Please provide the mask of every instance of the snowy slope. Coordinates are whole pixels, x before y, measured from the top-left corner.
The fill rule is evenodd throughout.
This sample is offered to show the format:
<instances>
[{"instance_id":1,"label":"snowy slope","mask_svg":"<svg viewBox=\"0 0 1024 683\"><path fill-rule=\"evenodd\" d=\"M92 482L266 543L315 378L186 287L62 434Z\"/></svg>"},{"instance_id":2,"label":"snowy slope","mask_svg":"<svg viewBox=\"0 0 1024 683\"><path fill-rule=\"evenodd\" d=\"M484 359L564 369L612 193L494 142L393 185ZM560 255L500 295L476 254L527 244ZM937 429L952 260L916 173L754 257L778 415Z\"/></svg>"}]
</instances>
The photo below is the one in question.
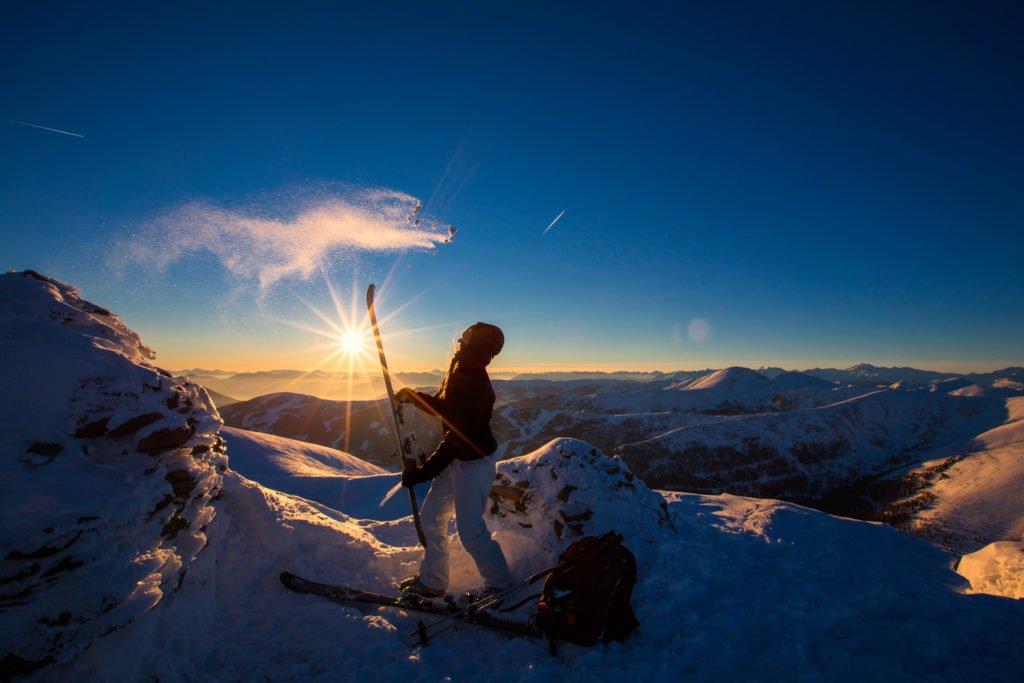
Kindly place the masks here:
<instances>
[{"instance_id":1,"label":"snowy slope","mask_svg":"<svg viewBox=\"0 0 1024 683\"><path fill-rule=\"evenodd\" d=\"M332 401L296 393L274 393L222 407L221 414L227 424L250 431L261 432L322 445L349 453L366 461L385 468L398 468L392 419L383 401ZM427 449L440 440L440 423L419 411L407 409L405 415L407 428Z\"/></svg>"},{"instance_id":2,"label":"snowy slope","mask_svg":"<svg viewBox=\"0 0 1024 683\"><path fill-rule=\"evenodd\" d=\"M344 452L310 443L224 426L220 432L231 448L231 468L251 479L263 481L268 477L292 476L297 477L328 477L385 474L385 470Z\"/></svg>"},{"instance_id":3,"label":"snowy slope","mask_svg":"<svg viewBox=\"0 0 1024 683\"><path fill-rule=\"evenodd\" d=\"M931 499L927 507L917 514L912 523L917 532L935 540L958 554L974 551L991 541L1024 541L1024 396L1006 399L1006 422L979 435L963 448L954 450L951 465L921 493ZM928 462L926 466L935 466L937 462Z\"/></svg>"},{"instance_id":4,"label":"snowy slope","mask_svg":"<svg viewBox=\"0 0 1024 683\"><path fill-rule=\"evenodd\" d=\"M275 490L322 504L360 518L375 520L388 520L400 518L408 514L408 497L398 495L381 507L381 487L389 488L398 482L399 477L349 454L329 448L290 439L225 426L221 431L230 455L232 470Z\"/></svg>"},{"instance_id":5,"label":"snowy slope","mask_svg":"<svg viewBox=\"0 0 1024 683\"><path fill-rule=\"evenodd\" d=\"M949 568L949 557L925 543L883 526L835 518L792 505L727 496L671 495L666 513L655 510L639 532L622 527L638 560L640 577L632 600L642 628L625 643L582 648L566 644L552 657L546 643L522 638L510 639L479 628L466 627L424 648L409 647L417 616L386 609L356 609L285 591L276 578L285 569L323 579L387 590L393 581L414 571L419 555L408 518L394 525L370 525L269 490L229 472L208 549L174 598L92 647L71 666L53 668L52 676L167 680L518 681L677 680L965 680L1016 681L1023 673L1024 605L1018 601L962 593L967 584ZM603 455L591 463L561 456L556 450L583 446L557 443L517 463L532 485L546 476L540 462L562 460L577 473L577 483L605 481ZM499 528L497 535L520 578L549 561L540 538L521 526L517 532ZM607 524L637 519L635 498L607 496L598 487L579 499ZM452 588L477 587L480 580L456 542Z\"/></svg>"}]
</instances>

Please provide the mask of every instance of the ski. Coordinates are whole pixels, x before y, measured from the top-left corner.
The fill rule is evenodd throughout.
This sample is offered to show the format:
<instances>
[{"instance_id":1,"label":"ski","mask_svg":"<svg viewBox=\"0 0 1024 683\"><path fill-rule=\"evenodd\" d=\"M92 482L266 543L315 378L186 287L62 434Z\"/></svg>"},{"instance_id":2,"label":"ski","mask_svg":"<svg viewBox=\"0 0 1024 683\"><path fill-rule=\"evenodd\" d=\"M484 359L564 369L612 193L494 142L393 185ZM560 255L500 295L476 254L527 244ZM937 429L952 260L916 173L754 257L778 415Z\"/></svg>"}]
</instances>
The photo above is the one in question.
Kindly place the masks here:
<instances>
[{"instance_id":1,"label":"ski","mask_svg":"<svg viewBox=\"0 0 1024 683\"><path fill-rule=\"evenodd\" d=\"M391 411L403 469L416 466L415 460L410 452L409 444L404 436L403 423L403 418L400 405L397 403L383 347L382 339L376 315L374 301L375 285L370 283L366 295L367 306L377 349ZM415 491L413 487L408 487L412 507L414 526L421 545L426 546L425 536L423 531L419 513L419 509Z\"/></svg>"},{"instance_id":2,"label":"ski","mask_svg":"<svg viewBox=\"0 0 1024 683\"><path fill-rule=\"evenodd\" d=\"M352 605L353 603L380 606L425 613L451 620L453 624L464 623L486 627L514 635L525 635L539 638L544 636L530 623L495 616L484 611L476 611L446 600L438 602L410 595L393 596L352 588L347 586L321 583L305 579L289 572L283 572L280 576L281 583L290 590L300 593L318 595L339 603ZM417 632L421 645L426 645L428 627L420 622Z\"/></svg>"}]
</instances>

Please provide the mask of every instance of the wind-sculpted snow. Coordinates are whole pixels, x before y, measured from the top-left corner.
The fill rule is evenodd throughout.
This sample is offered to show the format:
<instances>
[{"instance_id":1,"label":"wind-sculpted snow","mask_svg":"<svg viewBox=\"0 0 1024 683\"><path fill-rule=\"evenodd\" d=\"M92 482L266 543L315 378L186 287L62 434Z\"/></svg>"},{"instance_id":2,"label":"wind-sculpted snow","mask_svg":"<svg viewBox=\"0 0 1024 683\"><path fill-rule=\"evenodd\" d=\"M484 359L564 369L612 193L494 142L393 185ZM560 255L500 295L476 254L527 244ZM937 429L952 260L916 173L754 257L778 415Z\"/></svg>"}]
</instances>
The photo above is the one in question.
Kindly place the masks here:
<instances>
[{"instance_id":1,"label":"wind-sculpted snow","mask_svg":"<svg viewBox=\"0 0 1024 683\"><path fill-rule=\"evenodd\" d=\"M2 676L70 659L100 637L133 621L178 588L206 541L205 529L215 516L211 500L218 494L226 461L217 431L222 425L203 388L176 379L147 363L153 353L115 315L79 297L75 289L31 272L0 275L0 331L6 355L0 369L0 451L5 459L0 487L0 629Z\"/></svg>"}]
</instances>

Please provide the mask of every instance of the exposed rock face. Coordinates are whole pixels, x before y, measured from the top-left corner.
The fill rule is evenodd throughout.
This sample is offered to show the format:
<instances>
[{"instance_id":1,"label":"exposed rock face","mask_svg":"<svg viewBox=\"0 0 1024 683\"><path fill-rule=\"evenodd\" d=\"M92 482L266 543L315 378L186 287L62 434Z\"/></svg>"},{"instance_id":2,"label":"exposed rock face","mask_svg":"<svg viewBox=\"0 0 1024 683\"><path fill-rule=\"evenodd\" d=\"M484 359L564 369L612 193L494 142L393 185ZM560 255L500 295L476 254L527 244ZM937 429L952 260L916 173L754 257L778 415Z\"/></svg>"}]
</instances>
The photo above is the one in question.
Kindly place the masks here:
<instances>
[{"instance_id":1,"label":"exposed rock face","mask_svg":"<svg viewBox=\"0 0 1024 683\"><path fill-rule=\"evenodd\" d=\"M227 461L218 431L222 423L205 391L148 363L155 355L114 314L80 298L76 289L28 271L0 275L0 330L5 356L0 369L0 415L7 426L0 435L4 475L0 483L0 678L72 658L99 637L128 623L178 587L191 563L206 543L205 528L215 514L210 501L218 495Z\"/></svg>"}]
</instances>

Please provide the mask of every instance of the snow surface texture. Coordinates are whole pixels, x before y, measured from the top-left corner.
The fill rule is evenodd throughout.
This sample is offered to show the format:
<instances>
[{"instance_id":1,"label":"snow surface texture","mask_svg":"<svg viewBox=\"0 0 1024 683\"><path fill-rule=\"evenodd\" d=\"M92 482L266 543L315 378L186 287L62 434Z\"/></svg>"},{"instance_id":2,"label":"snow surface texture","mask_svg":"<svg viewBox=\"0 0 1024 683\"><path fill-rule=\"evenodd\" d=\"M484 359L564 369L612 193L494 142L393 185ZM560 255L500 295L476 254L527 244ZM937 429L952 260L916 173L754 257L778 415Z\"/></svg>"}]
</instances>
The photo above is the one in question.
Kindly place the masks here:
<instances>
[{"instance_id":1,"label":"snow surface texture","mask_svg":"<svg viewBox=\"0 0 1024 683\"><path fill-rule=\"evenodd\" d=\"M972 591L1020 599L1024 599L1024 543L1014 542L995 542L973 553L964 556L959 562L957 571L970 581Z\"/></svg>"},{"instance_id":2,"label":"snow surface texture","mask_svg":"<svg viewBox=\"0 0 1024 683\"><path fill-rule=\"evenodd\" d=\"M951 571L946 553L886 526L841 519L789 504L728 496L668 495L668 524L658 524L653 513L649 539L624 527L627 544L637 556L640 576L632 599L641 627L628 641L585 648L564 644L553 657L544 641L503 636L482 628L464 627L423 648L409 646L419 616L390 609L345 606L282 589L276 577L284 569L319 579L389 591L391 582L414 571L420 556L409 520L373 524L261 487L229 471L208 544L178 593L130 625L98 642L71 665L53 668L47 675L109 680L440 681L750 680L777 681L931 681L964 680L1019 681L1023 674L1024 603L985 595L965 595L966 581ZM542 528L534 538L523 528L495 533L520 578L546 563ZM590 488L580 499L605 521L626 522L637 517L629 499ZM530 471L528 460L561 462L595 484L610 476L602 469L545 449L522 459L520 473ZM453 589L479 587L480 580L456 539L453 549ZM546 478L545 468L533 468L532 476ZM545 483L529 479L538 491Z\"/></svg>"},{"instance_id":3,"label":"snow surface texture","mask_svg":"<svg viewBox=\"0 0 1024 683\"><path fill-rule=\"evenodd\" d=\"M346 474L347 459L237 432L225 434L244 454L238 462L254 476L307 480L314 471L327 482L361 481L361 495L306 499L273 490L230 469L222 471L216 436L217 416L194 388L176 383L145 365L144 347L110 315L93 311L56 283L27 286L18 274L0 279L0 325L18 361L2 375L4 446L16 484L3 483L4 598L0 620L4 667L12 665L6 649L27 642L24 631L57 634L53 662L30 677L39 680L509 681L678 680L1018 681L1024 679L1024 602L966 592L968 582L951 570L949 556L925 542L882 525L843 519L777 501L653 492L621 462L580 441L561 439L498 466L498 490L488 520L519 579L531 575L579 535L618 529L637 558L639 579L632 598L641 629L626 642L582 648L565 644L552 656L546 642L465 626L426 647L409 647L418 616L387 608L345 606L285 590L277 580L281 571L388 592L394 581L414 573L422 555L409 517L382 509L373 520L361 516L368 500L380 500L398 476ZM188 514L207 512L203 552L183 552L180 539L201 536L195 522L180 530L174 546L150 513L169 484L164 473L179 465L204 478L184 500L167 504ZM191 437L162 451L139 453L147 434L111 434L137 404L169 418L196 419ZM44 582L41 573L9 573L13 550L47 564L73 552L88 538L112 570L101 576L92 563L67 567ZM480 588L481 580L457 538L452 545L452 590ZM160 575L175 579L148 582L150 555L166 551L189 569ZM109 610L60 618L60 610L94 604L88 593L109 595ZM121 588L126 574L136 569L149 601ZM100 436L73 436L79 427L111 414ZM63 550L52 537L84 524L82 535ZM25 452L30 443L58 443L56 451ZM85 509L105 520L96 527L79 516ZM82 376L96 379L77 403ZM118 388L100 403L96 387ZM38 620L43 613L58 617L45 627ZM92 406L85 423L79 420L82 405Z\"/></svg>"},{"instance_id":4,"label":"snow surface texture","mask_svg":"<svg viewBox=\"0 0 1024 683\"><path fill-rule=\"evenodd\" d=\"M0 336L3 340L4 363L0 364L0 451L5 459L0 489L0 621L5 669L29 668L41 662L67 661L96 639L146 612L179 586L185 573L207 541L204 530L215 515L211 500L219 492L225 461L217 432L221 423L203 388L175 380L147 362L153 354L115 315L80 298L74 288L32 273L0 275Z\"/></svg>"},{"instance_id":5,"label":"snow surface texture","mask_svg":"<svg viewBox=\"0 0 1024 683\"><path fill-rule=\"evenodd\" d=\"M310 500L363 519L376 520L393 520L409 515L408 496L395 496L382 507L380 490L382 478L391 487L399 480L397 476L388 474L382 469L346 453L314 444L224 426L220 432L227 444L232 470L267 487ZM427 486L420 489L420 501L426 493Z\"/></svg>"}]
</instances>

